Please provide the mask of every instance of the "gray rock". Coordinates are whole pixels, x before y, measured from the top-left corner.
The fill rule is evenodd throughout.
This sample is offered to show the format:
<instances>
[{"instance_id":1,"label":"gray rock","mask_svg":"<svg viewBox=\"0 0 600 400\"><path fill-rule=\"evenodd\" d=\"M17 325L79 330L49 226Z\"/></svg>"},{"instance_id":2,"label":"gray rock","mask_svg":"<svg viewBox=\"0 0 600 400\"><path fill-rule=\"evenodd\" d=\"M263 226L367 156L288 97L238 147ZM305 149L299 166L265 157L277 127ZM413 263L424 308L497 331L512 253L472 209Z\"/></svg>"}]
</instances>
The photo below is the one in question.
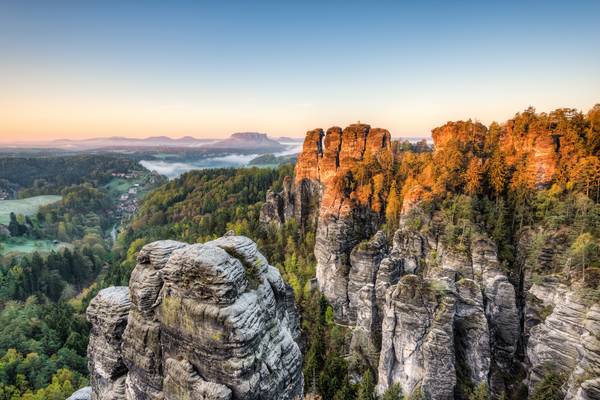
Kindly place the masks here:
<instances>
[{"instance_id":1,"label":"gray rock","mask_svg":"<svg viewBox=\"0 0 600 400\"><path fill-rule=\"evenodd\" d=\"M115 334L110 336L112 348L96 341L90 341L91 376L104 376L105 365L119 365L118 372L102 380L92 379L93 390L98 399L188 399L218 400L241 399L290 400L300 398L303 394L302 357L299 346L294 339L300 336L298 318L291 289L283 280L277 269L269 265L250 239L230 235L207 243L190 245L169 241L155 242L143 247L130 282L131 301L126 309L106 294L116 291L127 294L127 288L105 289L93 300L88 312L93 332L104 332L112 319L103 316L113 316L115 305L119 310L122 338ZM126 330L123 316L130 318ZM111 385L111 392L104 390Z\"/></svg>"},{"instance_id":2,"label":"gray rock","mask_svg":"<svg viewBox=\"0 0 600 400\"><path fill-rule=\"evenodd\" d=\"M295 194L294 189L292 186L292 180L289 176L284 178L283 183L283 190L279 193L274 192L270 189L267 193L265 203L261 209L259 220L263 225L268 225L273 224L278 227L295 217Z\"/></svg>"},{"instance_id":3,"label":"gray rock","mask_svg":"<svg viewBox=\"0 0 600 400\"><path fill-rule=\"evenodd\" d=\"M575 291L553 279L548 279L538 284L534 284L529 291L528 308L541 303L544 313L549 315L540 318L540 323L530 329L527 348L527 356L530 367L527 383L531 391L544 376L548 366L567 377L564 389L565 399L597 399L600 391L600 305L587 303Z\"/></svg>"},{"instance_id":4,"label":"gray rock","mask_svg":"<svg viewBox=\"0 0 600 400\"><path fill-rule=\"evenodd\" d=\"M487 237L481 236L474 239L471 244L472 278L480 285L483 295L485 307L485 314L488 321L489 339L491 350L491 358L489 386L494 395L498 396L514 383L506 378L512 375L512 369L520 336L520 317L517 307L516 292L515 288L501 268L498 261L496 245Z\"/></svg>"},{"instance_id":5,"label":"gray rock","mask_svg":"<svg viewBox=\"0 0 600 400\"><path fill-rule=\"evenodd\" d=\"M361 242L371 237L375 230L374 217L369 210L357 210L348 215L326 215L319 218L316 235L314 252L317 263L316 272L319 289L333 307L336 321L346 324L355 324L355 313L351 312L348 286L351 267L350 259L352 250Z\"/></svg>"},{"instance_id":6,"label":"gray rock","mask_svg":"<svg viewBox=\"0 0 600 400\"><path fill-rule=\"evenodd\" d=\"M68 398L65 400L91 400L92 392L92 388L88 386L80 389L75 392Z\"/></svg>"},{"instance_id":7,"label":"gray rock","mask_svg":"<svg viewBox=\"0 0 600 400\"><path fill-rule=\"evenodd\" d=\"M127 287L112 287L101 290L91 302L87 310L87 318L91 325L91 329L88 350L88 366L90 373L90 382L93 390L91 398L95 400L114 399L124 398L125 382L127 371L123 358L121 349L122 337L126 326L131 304L129 297L129 291Z\"/></svg>"},{"instance_id":8,"label":"gray rock","mask_svg":"<svg viewBox=\"0 0 600 400\"><path fill-rule=\"evenodd\" d=\"M265 201L260 211L259 220L261 224L266 225L275 224L275 226L280 226L285 222L284 209L284 204L282 195L271 190L270 189L267 193Z\"/></svg>"},{"instance_id":9,"label":"gray rock","mask_svg":"<svg viewBox=\"0 0 600 400\"><path fill-rule=\"evenodd\" d=\"M464 368L468 378L472 384L476 385L487 382L491 361L490 340L487 320L484 312L483 297L479 285L471 279L463 279L455 283L457 296L454 324L455 344L456 357Z\"/></svg>"},{"instance_id":10,"label":"gray rock","mask_svg":"<svg viewBox=\"0 0 600 400\"><path fill-rule=\"evenodd\" d=\"M395 383L400 383L404 394L409 394L420 387L428 398L435 400L453 399L455 383L456 384L453 322L455 311L455 299L448 281L444 280L424 280L414 275L407 275L402 278L396 287L390 288L386 298L381 351L379 362L377 392L381 394Z\"/></svg>"},{"instance_id":11,"label":"gray rock","mask_svg":"<svg viewBox=\"0 0 600 400\"><path fill-rule=\"evenodd\" d=\"M387 253L387 241L384 233L380 230L371 239L362 242L353 249L350 255L350 270L348 276L348 319L355 322L359 308L363 308L365 303L359 299L361 289L368 285L374 296L375 286L379 268L381 261ZM377 320L377 316L375 314L375 324ZM367 297L372 298L371 293ZM368 306L373 307L374 303Z\"/></svg>"}]
</instances>

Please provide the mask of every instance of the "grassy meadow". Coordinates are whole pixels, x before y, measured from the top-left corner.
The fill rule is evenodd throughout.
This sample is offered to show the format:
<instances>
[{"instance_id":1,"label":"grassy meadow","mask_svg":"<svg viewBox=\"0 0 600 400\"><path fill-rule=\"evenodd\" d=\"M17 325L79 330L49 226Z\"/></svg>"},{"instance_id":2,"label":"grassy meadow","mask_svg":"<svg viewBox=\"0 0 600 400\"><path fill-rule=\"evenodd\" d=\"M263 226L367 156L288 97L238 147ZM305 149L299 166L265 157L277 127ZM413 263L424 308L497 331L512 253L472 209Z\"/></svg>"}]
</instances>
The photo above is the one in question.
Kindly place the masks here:
<instances>
[{"instance_id":1,"label":"grassy meadow","mask_svg":"<svg viewBox=\"0 0 600 400\"><path fill-rule=\"evenodd\" d=\"M36 213L40 207L60 201L63 196L53 195L44 195L42 196L36 196L23 199L13 200L0 200L0 224L8 225L10 218L10 213L14 212L15 214L32 215Z\"/></svg>"}]
</instances>

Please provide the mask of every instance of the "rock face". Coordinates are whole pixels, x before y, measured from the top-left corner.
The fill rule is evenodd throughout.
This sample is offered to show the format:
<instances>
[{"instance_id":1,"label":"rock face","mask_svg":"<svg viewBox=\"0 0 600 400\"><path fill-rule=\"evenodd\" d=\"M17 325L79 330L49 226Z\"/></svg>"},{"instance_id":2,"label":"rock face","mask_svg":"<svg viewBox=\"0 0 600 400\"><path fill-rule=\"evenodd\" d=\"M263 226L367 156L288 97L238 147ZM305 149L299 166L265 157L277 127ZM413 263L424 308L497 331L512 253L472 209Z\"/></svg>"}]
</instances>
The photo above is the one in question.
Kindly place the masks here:
<instances>
[{"instance_id":1,"label":"rock face","mask_svg":"<svg viewBox=\"0 0 600 400\"><path fill-rule=\"evenodd\" d=\"M455 387L459 378L473 387L483 383L489 386L492 394L498 394L505 390L506 382L502 379L510 370L519 338L519 318L517 312L515 290L499 267L495 247L489 239L481 237L473 241L469 255L451 251L432 241L433 247L419 235L401 231L396 234L398 249L402 249L404 273L420 269L414 265L424 264L429 256L424 257L428 250L435 248L440 260L437 264L429 261L423 278L413 275L405 275L396 286L391 287L387 290L383 312L382 343L379 364L378 392L383 393L391 384L400 383L405 393L410 393L419 387L432 399L451 399L457 393L461 394L462 387Z\"/></svg>"},{"instance_id":2,"label":"rock face","mask_svg":"<svg viewBox=\"0 0 600 400\"><path fill-rule=\"evenodd\" d=\"M566 399L590 400L600 398L600 305L587 303L566 286L553 279L546 279L543 283L533 285L529 291L528 314L529 335L527 347L527 356L530 367L527 382L530 390L543 378L548 367L556 368L565 380L564 393Z\"/></svg>"},{"instance_id":3,"label":"rock face","mask_svg":"<svg viewBox=\"0 0 600 400\"><path fill-rule=\"evenodd\" d=\"M600 398L598 323L598 305L586 305L570 290L558 286L544 289L527 284L527 269L517 243L515 265L500 265L496 246L478 222L472 221L466 243L447 243L441 238L445 235L444 216L439 212L424 211L423 202L462 192L467 184L480 180L485 168L497 166L507 173L507 184L533 188L547 188L574 160L569 157L577 141L557 128L552 118L527 119L528 112L504 124L487 127L477 121L450 122L432 131L434 150L432 154L397 159L400 173L405 175L397 202L389 195L399 182L382 173L398 153L393 153L389 132L362 124L308 131L295 171L295 179L280 193L269 193L261 214L262 223L281 225L293 216L304 227L316 229L317 286L333 307L336 322L350 328L352 361L361 360L363 365L378 371L377 391L381 394L393 384L400 384L405 396L418 389L429 399L466 399L476 387L486 388L493 399L514 395L526 385L531 390L542 378L548 361L560 362L565 379L564 391L567 398L585 399ZM557 234L553 242L545 244L538 261L540 265L557 264L553 255L567 251ZM393 210L400 210L400 226L391 239L379 230L385 221L387 204ZM420 163L413 173L402 170L405 160ZM548 318L543 318L550 308L554 310ZM490 154L490 145L494 148L494 159ZM457 173L465 167L469 174ZM356 378L355 371L350 371L351 379Z\"/></svg>"},{"instance_id":4,"label":"rock face","mask_svg":"<svg viewBox=\"0 0 600 400\"><path fill-rule=\"evenodd\" d=\"M68 398L65 400L90 400L92 395L92 388L90 387L85 387L80 389L75 392Z\"/></svg>"},{"instance_id":5,"label":"rock face","mask_svg":"<svg viewBox=\"0 0 600 400\"><path fill-rule=\"evenodd\" d=\"M410 394L418 388L422 389L427 398L436 399L453 399L455 383L456 385L453 322L455 311L454 300L445 281L424 280L414 275L407 275L402 278L396 287L389 291L386 300L383 324L383 337L379 367L379 380L377 390L382 394L387 388L396 383L401 385L403 393Z\"/></svg>"},{"instance_id":6,"label":"rock face","mask_svg":"<svg viewBox=\"0 0 600 400\"><path fill-rule=\"evenodd\" d=\"M249 399L297 399L303 396L302 356L296 340L299 336L298 319L291 290L283 281L279 273L258 251L254 242L245 237L226 236L210 242L190 245L172 241L158 241L145 246L138 255L138 264L131 275L129 288L109 288L100 292L88 308L88 318L92 324L92 334L88 350L93 399L201 399L210 400Z\"/></svg>"},{"instance_id":7,"label":"rock face","mask_svg":"<svg viewBox=\"0 0 600 400\"><path fill-rule=\"evenodd\" d=\"M510 120L502 127L502 137L500 142L508 164L513 166L523 160L527 160L525 169L529 180L532 186L541 187L548 186L554 179L558 169L558 163L560 156L560 137L555 135L549 130L538 127L529 129L525 135L515 133L515 125L514 121Z\"/></svg>"},{"instance_id":8,"label":"rock face","mask_svg":"<svg viewBox=\"0 0 600 400\"><path fill-rule=\"evenodd\" d=\"M127 287L110 287L99 292L97 296L92 300L87 310L87 317L92 326L88 349L88 368L90 372L90 382L93 388L92 399L112 399L124 398L125 390L125 382L127 375L127 369L124 362L121 346L123 334L127 325L128 316L131 306Z\"/></svg>"},{"instance_id":9,"label":"rock face","mask_svg":"<svg viewBox=\"0 0 600 400\"><path fill-rule=\"evenodd\" d=\"M356 313L350 303L349 288L352 250L361 242L370 238L382 221L383 205L385 198L381 185L382 175L374 175L365 180L361 179L357 185L349 185L354 179L353 175L364 169L365 164L375 159L391 158L391 138L388 131L363 124L353 124L344 129L337 127L328 128L326 135L320 128L307 132L303 148L295 167L295 179L289 190L285 188L281 194L269 194L261 213L261 220L265 223L274 222L279 225L291 214L304 226L317 226L315 252L317 262L317 276L320 289L334 307L336 319L342 322L355 323ZM293 213L289 208L293 203Z\"/></svg>"},{"instance_id":10,"label":"rock face","mask_svg":"<svg viewBox=\"0 0 600 400\"><path fill-rule=\"evenodd\" d=\"M261 210L260 217L260 222L265 225L273 223L277 226L280 226L287 220L294 217L294 194L292 190L292 181L290 177L285 177L283 183L283 190L281 193L277 193L270 190L267 193L266 200Z\"/></svg>"}]
</instances>

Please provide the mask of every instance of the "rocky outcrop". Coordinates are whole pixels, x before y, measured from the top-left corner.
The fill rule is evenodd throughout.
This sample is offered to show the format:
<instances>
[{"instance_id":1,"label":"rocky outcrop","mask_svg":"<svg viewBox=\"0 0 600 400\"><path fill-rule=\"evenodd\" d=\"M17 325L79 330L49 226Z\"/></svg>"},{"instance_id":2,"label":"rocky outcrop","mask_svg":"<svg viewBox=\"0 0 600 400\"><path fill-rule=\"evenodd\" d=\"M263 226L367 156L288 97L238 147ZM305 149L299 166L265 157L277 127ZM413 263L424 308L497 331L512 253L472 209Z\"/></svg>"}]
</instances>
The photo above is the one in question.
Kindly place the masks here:
<instances>
[{"instance_id":1,"label":"rocky outcrop","mask_svg":"<svg viewBox=\"0 0 600 400\"><path fill-rule=\"evenodd\" d=\"M341 322L354 323L356 318L350 303L349 292L350 273L352 269L351 254L354 248L362 241L370 238L375 232L381 220L381 200L378 193L372 192L371 181L351 187L347 184L352 180L353 168L362 168L361 163L366 157L376 157L390 151L390 136L388 131L377 129L372 129L367 125L354 124L344 129L332 128L327 132L322 163L319 167L319 180L324 189L319 210L315 248L315 256L317 260L317 277L320 289L333 306L336 318Z\"/></svg>"},{"instance_id":2,"label":"rocky outcrop","mask_svg":"<svg viewBox=\"0 0 600 400\"><path fill-rule=\"evenodd\" d=\"M92 400L125 398L125 382L127 375L127 369L124 362L121 346L123 333L126 327L131 304L128 296L129 292L127 287L111 287L101 290L91 302L87 310L87 318L91 325L91 329L88 350L88 368L90 372L90 382L93 390L92 395Z\"/></svg>"},{"instance_id":3,"label":"rocky outcrop","mask_svg":"<svg viewBox=\"0 0 600 400\"><path fill-rule=\"evenodd\" d=\"M462 279L455 283L457 297L454 321L454 347L458 361L457 372L461 379L471 383L472 385L487 384L491 361L490 333L484 309L484 301L480 286L474 281L470 279Z\"/></svg>"},{"instance_id":4,"label":"rocky outcrop","mask_svg":"<svg viewBox=\"0 0 600 400\"><path fill-rule=\"evenodd\" d=\"M294 183L279 193L269 193L261 212L261 221L266 224L273 222L280 224L293 215L303 226L316 226L316 237L315 254L317 261L317 276L320 289L334 307L336 319L342 322L355 323L357 313L351 309L349 296L349 275L352 268L350 260L352 251L360 242L370 239L382 221L384 208L385 190L381 185L382 177L381 173L359 179L353 175L369 168L367 164L374 160L391 158L391 141L389 132L383 129L373 128L365 124L353 124L344 129L333 127L327 130L317 129L307 132L302 151L296 164Z\"/></svg>"},{"instance_id":5,"label":"rocky outcrop","mask_svg":"<svg viewBox=\"0 0 600 400\"><path fill-rule=\"evenodd\" d=\"M292 190L292 181L290 177L285 177L283 181L283 189L281 193L278 193L271 190L267 192L265 203L262 208L259 219L263 225L275 224L277 226L281 226L287 220L289 220L294 217L294 212L295 208L294 203L294 193Z\"/></svg>"},{"instance_id":6,"label":"rocky outcrop","mask_svg":"<svg viewBox=\"0 0 600 400\"><path fill-rule=\"evenodd\" d=\"M498 264L496 248L490 240L484 237L477 237L469 246L471 250L470 254L449 249L432 239L426 239L420 234L403 228L396 233L393 253L401 254L402 272L407 273L419 272L424 278L413 275L405 275L396 286L390 287L387 291L383 312L382 343L379 361L379 376L378 389L381 393L393 384L400 383L405 393L409 393L419 386L433 399L453 398L456 393L461 398L466 396L465 389L482 384L488 385L492 394L498 396L505 391L508 384L505 377L509 375L519 339L519 316L517 311L515 289L502 272ZM430 337L435 338L435 348L440 347L439 351L430 354L423 350L423 345ZM440 381L427 381L427 368L440 372ZM434 318L437 311L444 309L443 318ZM439 384L451 390L447 392L435 386ZM440 356L445 368L439 368ZM441 351L442 343L448 342L445 349ZM432 259L432 250L437 258Z\"/></svg>"},{"instance_id":7,"label":"rocky outcrop","mask_svg":"<svg viewBox=\"0 0 600 400\"><path fill-rule=\"evenodd\" d=\"M515 132L515 124L514 120L510 120L502 127L500 143L502 150L505 155L507 164L513 166L520 164L524 166L523 171L526 176L526 181L532 186L540 188L545 187L551 184L557 173L560 154L560 135L556 135L549 129L543 128L542 126L528 127L525 132Z\"/></svg>"},{"instance_id":8,"label":"rocky outcrop","mask_svg":"<svg viewBox=\"0 0 600 400\"><path fill-rule=\"evenodd\" d=\"M448 239L448 216L419 205L449 200L466 189L471 194L484 192L486 171L501 172L504 181L493 190L502 191L507 187L545 188L552 184L561 170L576 162L571 155L579 140L563 132L552 115L535 115L528 110L503 125L485 126L479 122L467 121L450 122L432 131L434 150L432 154L392 153L389 132L362 124L309 131L297 163L293 185L279 193L269 193L261 214L262 222L281 224L293 216L302 226L316 228L317 285L333 308L336 322L350 328L352 361L358 355L363 364L379 371L377 391L382 392L392 384L401 384L405 395L419 388L430 399L467 398L473 390L488 390L493 399L521 394L523 376L530 391L542 377L547 363L553 356L564 363L565 393L570 398L586 399L598 397L597 340L592 329L597 329L597 306L582 306L580 300L538 299L517 242L515 258L507 257L501 266L494 241L487 237L476 209L457 244ZM542 270L563 270L556 255L567 252L565 233L558 232L540 251L537 262ZM570 318L573 326L564 329L571 332L560 338L556 321L540 317L556 304L564 304L565 310L555 310L557 321ZM391 241L380 231L387 216L400 225ZM401 179L394 180L386 166L397 165ZM356 380L355 371L350 371L351 379Z\"/></svg>"},{"instance_id":9,"label":"rocky outcrop","mask_svg":"<svg viewBox=\"0 0 600 400\"><path fill-rule=\"evenodd\" d=\"M291 290L283 281L279 273L258 251L254 242L247 238L238 236L225 236L207 243L190 245L172 241L158 241L145 246L140 252L137 265L131 276L129 288L111 288L102 290L87 310L93 334L88 348L93 399L179 399L183 398L213 400L246 399L298 399L303 395L302 357L296 340L299 336L298 319Z\"/></svg>"},{"instance_id":10,"label":"rocky outcrop","mask_svg":"<svg viewBox=\"0 0 600 400\"><path fill-rule=\"evenodd\" d=\"M456 384L453 321L455 312L455 301L447 281L443 280L424 280L414 275L407 275L402 278L396 287L388 291L383 320L383 336L379 366L377 391L382 394L387 388L396 383L401 385L403 393L409 394L420 388L428 399L453 399Z\"/></svg>"},{"instance_id":11,"label":"rocky outcrop","mask_svg":"<svg viewBox=\"0 0 600 400\"><path fill-rule=\"evenodd\" d=\"M533 285L530 289L527 310L529 330L527 349L527 357L530 368L527 383L530 390L550 371L556 373L564 380L563 391L566 399L588 400L600 398L600 306L596 303L587 302L571 289L556 279L547 278L542 282Z\"/></svg>"}]
</instances>

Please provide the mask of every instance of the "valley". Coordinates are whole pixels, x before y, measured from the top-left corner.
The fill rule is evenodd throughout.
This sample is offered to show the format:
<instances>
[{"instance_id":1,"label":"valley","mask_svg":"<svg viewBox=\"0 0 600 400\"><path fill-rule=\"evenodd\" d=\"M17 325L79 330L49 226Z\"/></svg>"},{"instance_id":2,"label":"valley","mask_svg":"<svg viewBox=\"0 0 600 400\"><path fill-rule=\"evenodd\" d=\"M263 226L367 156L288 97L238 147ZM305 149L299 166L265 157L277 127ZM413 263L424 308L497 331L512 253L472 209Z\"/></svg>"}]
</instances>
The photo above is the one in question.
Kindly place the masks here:
<instances>
[{"instance_id":1,"label":"valley","mask_svg":"<svg viewBox=\"0 0 600 400\"><path fill-rule=\"evenodd\" d=\"M0 400L600 400L600 0L466 1L0 1Z\"/></svg>"}]
</instances>

